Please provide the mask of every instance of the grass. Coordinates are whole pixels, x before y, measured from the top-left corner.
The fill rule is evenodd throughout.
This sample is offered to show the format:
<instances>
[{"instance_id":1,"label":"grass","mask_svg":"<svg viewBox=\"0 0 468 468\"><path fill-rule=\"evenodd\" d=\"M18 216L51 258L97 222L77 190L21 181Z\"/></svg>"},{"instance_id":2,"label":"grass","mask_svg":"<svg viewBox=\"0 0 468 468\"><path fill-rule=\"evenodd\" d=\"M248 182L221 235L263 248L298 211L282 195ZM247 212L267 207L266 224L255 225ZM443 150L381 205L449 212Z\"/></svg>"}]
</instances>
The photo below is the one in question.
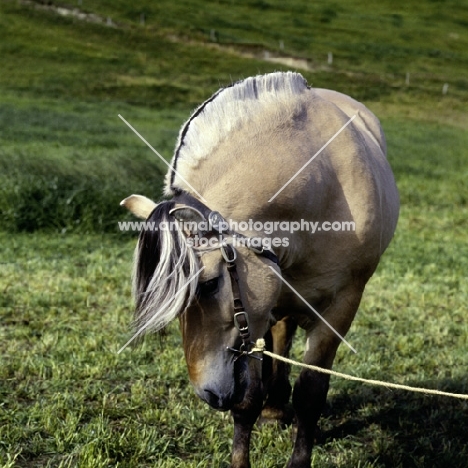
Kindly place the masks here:
<instances>
[{"instance_id":1,"label":"grass","mask_svg":"<svg viewBox=\"0 0 468 468\"><path fill-rule=\"evenodd\" d=\"M229 416L211 411L195 397L188 384L179 335L175 324L163 343L148 338L143 346L117 356L116 351L127 339L130 303L129 273L134 240L112 235L52 235L40 232L35 234L0 235L3 248L1 276L2 304L0 387L2 403L0 439L3 466L34 467L45 466L118 467L147 466L178 467L227 466L232 430ZM460 254L465 246L467 210L458 181L465 169L457 147L464 147L466 134L458 130L430 127L408 129L391 120L386 124L389 143L395 150L392 156L400 186L403 204L398 232L375 277L370 282L359 314L347 338L359 350L356 356L340 348L335 368L356 375L463 393L468 392L466 347L468 331L464 318L468 294L466 275L468 260ZM465 466L467 437L458 428L467 425L467 402L372 388L334 379L322 428L322 438L314 453L314 466L347 467L394 467ZM253 446L253 466L276 467L285 465L291 446L291 430L264 426L255 430ZM434 144L413 152L410 159L404 156L423 134L430 135ZM450 140L453 150L446 153L443 166L437 163L440 150ZM294 350L294 357L301 358L301 338ZM415 197L415 182L421 185L421 197Z\"/></svg>"},{"instance_id":2,"label":"grass","mask_svg":"<svg viewBox=\"0 0 468 468\"><path fill-rule=\"evenodd\" d=\"M177 134L177 128L180 118L179 113L169 110L151 112L143 110L136 114L132 108L124 104L108 105L104 112L95 104L77 102L65 103L47 99L35 99L33 106L28 98L8 95L0 99L1 106L0 115L5 125L1 135L0 162L1 173L0 202L4 229L15 231L33 231L40 229L92 232L115 232L117 220L123 213L117 202L128 195L129 190L146 193L154 197L160 197L160 189L153 181L160 183L166 168L118 118L119 113L156 141L161 152L170 154ZM149 131L146 121L158 122L157 130Z\"/></svg>"},{"instance_id":3,"label":"grass","mask_svg":"<svg viewBox=\"0 0 468 468\"><path fill-rule=\"evenodd\" d=\"M164 166L118 118L120 113L169 159L180 127L192 108L219 87L241 77L287 67L261 60L264 51L307 59L311 68L303 73L311 83L349 93L365 102L382 120L402 201L398 231L377 272L368 285L358 316L347 337L359 354L339 349L335 369L360 376L468 394L466 343L468 339L466 319L468 260L466 256L468 148L467 83L465 71L467 62L466 4L458 2L407 2L397 8L389 1L371 6L359 0L345 3L256 1L162 2L83 1L80 9L111 18L117 27L89 23L14 1L0 2L0 217L0 318L0 467L228 467L232 430L230 416L212 411L196 398L189 385L177 325L172 324L164 341L149 336L142 345L117 356L116 351L129 339L131 261L135 238L117 233L116 222L126 218L117 203L133 191L160 198ZM445 398L416 395L332 379L332 386L312 466L335 467L466 467L468 403ZM254 429L252 466L264 468L285 466L291 450L292 428L265 426ZM299 335L292 354L301 359L302 339ZM325 63L329 50L334 53L333 65ZM440 93L444 82L449 84L447 95Z\"/></svg>"},{"instance_id":4,"label":"grass","mask_svg":"<svg viewBox=\"0 0 468 468\"><path fill-rule=\"evenodd\" d=\"M226 466L232 429L228 416L211 411L196 398L188 385L178 329L174 324L163 343L148 338L142 346L117 356L116 351L126 340L130 301L129 274L133 241L114 236L38 235L18 234L12 239L5 233L0 240L5 247L0 284L2 290L1 367L2 422L0 432L4 466L17 455L15 467L64 466L97 467L161 466L166 467ZM426 217L414 217L414 209L404 208L399 232L367 290L361 310L347 338L359 350L356 356L341 348L335 368L356 375L464 393L468 392L465 345L468 331L464 318L468 291L463 277L468 261L458 254L464 245L465 226L452 230L458 215L443 207ZM323 435L314 455L316 466L354 467L465 466L467 437L458 429L467 423L467 402L372 388L334 379L325 417L321 424ZM255 429L253 451L254 466L275 467L286 463L291 443L290 429L264 427ZM299 359L301 339L293 352Z\"/></svg>"}]
</instances>

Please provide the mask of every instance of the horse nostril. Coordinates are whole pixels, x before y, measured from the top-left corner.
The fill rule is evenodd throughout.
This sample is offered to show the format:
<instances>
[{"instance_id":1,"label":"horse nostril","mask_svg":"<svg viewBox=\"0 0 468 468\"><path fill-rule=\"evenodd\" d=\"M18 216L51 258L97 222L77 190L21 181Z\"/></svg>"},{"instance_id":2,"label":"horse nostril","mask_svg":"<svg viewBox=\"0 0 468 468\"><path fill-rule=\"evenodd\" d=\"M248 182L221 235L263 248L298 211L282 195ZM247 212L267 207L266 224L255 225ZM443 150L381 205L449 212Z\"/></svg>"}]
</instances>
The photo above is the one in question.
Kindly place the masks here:
<instances>
[{"instance_id":1,"label":"horse nostril","mask_svg":"<svg viewBox=\"0 0 468 468\"><path fill-rule=\"evenodd\" d=\"M210 406L214 406L217 407L218 405L219 397L217 394L210 390L205 388L204 390L205 398L208 404L210 404Z\"/></svg>"},{"instance_id":2,"label":"horse nostril","mask_svg":"<svg viewBox=\"0 0 468 468\"><path fill-rule=\"evenodd\" d=\"M206 394L207 393L209 395L211 396L209 397L213 397L217 398L216 392L215 394L214 392L210 390L205 388L204 390Z\"/></svg>"},{"instance_id":3,"label":"horse nostril","mask_svg":"<svg viewBox=\"0 0 468 468\"><path fill-rule=\"evenodd\" d=\"M224 397L209 389L205 388L204 390L204 394L203 398L212 408L224 411L230 409L231 403L231 398L227 397Z\"/></svg>"}]
</instances>

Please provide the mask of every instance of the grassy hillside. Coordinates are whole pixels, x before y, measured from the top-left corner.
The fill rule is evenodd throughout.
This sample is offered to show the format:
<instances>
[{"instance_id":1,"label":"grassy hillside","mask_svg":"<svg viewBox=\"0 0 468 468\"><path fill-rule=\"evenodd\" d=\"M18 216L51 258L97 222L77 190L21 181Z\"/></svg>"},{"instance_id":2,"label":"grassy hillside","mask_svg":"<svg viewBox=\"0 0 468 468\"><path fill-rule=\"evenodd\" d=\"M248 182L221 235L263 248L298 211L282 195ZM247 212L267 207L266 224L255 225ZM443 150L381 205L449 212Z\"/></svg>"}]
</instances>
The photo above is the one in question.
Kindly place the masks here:
<instances>
[{"instance_id":1,"label":"grassy hillside","mask_svg":"<svg viewBox=\"0 0 468 468\"><path fill-rule=\"evenodd\" d=\"M32 231L39 229L94 231L113 230L120 212L114 201L130 191L142 191L157 198L165 169L116 116L124 112L166 157L170 158L178 129L193 108L221 86L250 75L290 67L263 58L300 58L306 69L301 70L313 86L333 88L363 100L383 119L387 116L466 127L468 39L464 17L468 15L467 5L444 2L443 14L439 14L439 2L407 3L399 8L384 2L370 9L365 3L290 2L286 8L281 2L132 2L82 1L79 9L60 2L25 2L5 1L0 4L0 52L3 60L0 78L0 209L3 230ZM58 7L68 8L68 16L59 15ZM329 51L333 54L333 63L327 63Z\"/></svg>"},{"instance_id":2,"label":"grassy hillside","mask_svg":"<svg viewBox=\"0 0 468 468\"><path fill-rule=\"evenodd\" d=\"M466 1L391 2L275 0L166 1L80 0L39 2L6 0L0 4L0 468L228 467L232 426L228 415L216 413L197 399L189 386L177 326L173 323L163 343L149 336L143 345L117 356L116 351L129 339L131 261L134 241L117 233L116 222L128 216L118 206L120 199L136 191L158 199L165 167L117 117L121 113L169 160L179 128L193 108L221 86L253 74L294 68L283 63L293 58L310 83L351 94L366 103L380 118L388 139L389 157L400 191L402 207L397 234L368 288L357 318L347 338L359 352L351 356L346 349L339 349L335 369L365 377L468 394L466 343L468 339L466 319L468 260L466 256L468 151L468 5ZM349 468L466 467L468 411L466 402L371 388L334 379L313 466ZM273 426L254 429L252 466L262 468L284 467L291 449L292 429ZM73 15L61 16L56 7L79 8ZM293 349L294 358L302 357L301 336Z\"/></svg>"},{"instance_id":3,"label":"grassy hillside","mask_svg":"<svg viewBox=\"0 0 468 468\"><path fill-rule=\"evenodd\" d=\"M15 231L32 231L43 228L56 230L113 231L121 212L117 202L130 192L137 191L160 197L162 176L166 169L124 125L118 118L119 112L151 140L157 149L170 159L179 128L192 108L209 96L222 82L229 83L230 73L242 70L251 75L269 68L262 63L250 62L215 51L207 51L171 42L139 29L125 28L119 29L61 18L58 14L11 2L2 2L0 6L0 51L3 62L0 77L0 209L3 229ZM213 63L217 64L217 74L211 75L209 70ZM184 75L192 78L185 82Z\"/></svg>"},{"instance_id":4,"label":"grassy hillside","mask_svg":"<svg viewBox=\"0 0 468 468\"><path fill-rule=\"evenodd\" d=\"M444 83L449 83L452 94L461 95L467 90L468 42L466 31L468 23L468 4L464 2L438 1L408 2L397 5L393 2L382 2L369 8L368 2L307 2L295 0L287 3L276 1L213 1L151 2L142 0L135 2L97 0L92 2L81 1L80 11L99 15L104 24L94 24L71 17L63 18L50 10L51 6L71 5L54 0L47 2L49 10L38 10L28 6L19 6L14 2L3 2L3 33L10 43L4 52L8 55L9 75L13 73L14 57L21 58L21 74L16 75L14 88L35 85L51 92L69 93L87 100L96 97L132 99L141 102L142 96L136 90L144 91L146 100L171 104L190 101L197 102L224 82L270 68L251 61L239 60L236 56L205 45L232 46L234 51L250 51L262 57L266 49L272 54L302 57L309 61L310 71L319 85L322 80L364 93L362 88L383 87L386 94L405 84L406 72L410 73L410 84L405 92L439 95ZM335 58L330 66L327 61L329 51ZM75 80L81 73L87 80ZM112 27L104 26L109 19Z\"/></svg>"}]
</instances>

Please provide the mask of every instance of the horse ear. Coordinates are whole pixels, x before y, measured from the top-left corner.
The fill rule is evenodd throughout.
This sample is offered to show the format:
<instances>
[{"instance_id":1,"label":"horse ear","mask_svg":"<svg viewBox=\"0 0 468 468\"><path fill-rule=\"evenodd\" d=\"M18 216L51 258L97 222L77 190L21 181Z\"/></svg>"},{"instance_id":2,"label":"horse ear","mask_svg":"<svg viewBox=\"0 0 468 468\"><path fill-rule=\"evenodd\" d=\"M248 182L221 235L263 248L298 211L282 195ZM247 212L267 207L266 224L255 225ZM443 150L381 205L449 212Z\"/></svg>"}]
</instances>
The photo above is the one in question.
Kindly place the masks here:
<instances>
[{"instance_id":1,"label":"horse ear","mask_svg":"<svg viewBox=\"0 0 468 468\"><path fill-rule=\"evenodd\" d=\"M147 219L153 210L156 208L157 204L151 200L146 197L139 195L134 194L121 201L120 205L123 206L136 216L143 219Z\"/></svg>"}]
</instances>

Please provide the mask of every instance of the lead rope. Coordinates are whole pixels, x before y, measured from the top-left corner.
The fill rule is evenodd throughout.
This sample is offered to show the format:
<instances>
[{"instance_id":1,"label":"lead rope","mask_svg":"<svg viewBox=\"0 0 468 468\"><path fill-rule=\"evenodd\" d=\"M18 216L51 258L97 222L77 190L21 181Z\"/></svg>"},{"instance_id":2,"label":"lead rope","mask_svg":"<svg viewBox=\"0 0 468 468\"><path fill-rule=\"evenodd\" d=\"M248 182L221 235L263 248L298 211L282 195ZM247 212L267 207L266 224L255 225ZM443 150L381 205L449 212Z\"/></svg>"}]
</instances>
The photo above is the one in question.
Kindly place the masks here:
<instances>
[{"instance_id":1,"label":"lead rope","mask_svg":"<svg viewBox=\"0 0 468 468\"><path fill-rule=\"evenodd\" d=\"M261 353L270 357L284 362L293 365L305 368L333 376L352 381L356 381L374 386L378 386L402 390L431 395L436 395L468 400L468 394L462 394L452 393L436 390L410 386L377 380L361 378L312 365L299 362L285 357L269 351L265 349L265 340L262 338L257 340L254 347L252 347L251 352L256 352Z\"/></svg>"}]
</instances>

